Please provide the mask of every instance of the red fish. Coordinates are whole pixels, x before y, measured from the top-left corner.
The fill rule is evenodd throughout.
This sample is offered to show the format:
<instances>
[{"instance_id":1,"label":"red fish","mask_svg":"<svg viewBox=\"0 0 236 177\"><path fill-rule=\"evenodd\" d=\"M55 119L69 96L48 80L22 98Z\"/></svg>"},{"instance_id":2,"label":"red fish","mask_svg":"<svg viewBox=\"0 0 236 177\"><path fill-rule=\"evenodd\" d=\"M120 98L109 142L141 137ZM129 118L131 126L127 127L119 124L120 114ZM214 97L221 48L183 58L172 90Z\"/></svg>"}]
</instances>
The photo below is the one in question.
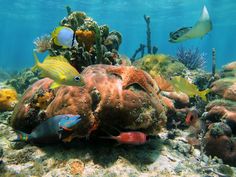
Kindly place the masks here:
<instances>
[{"instance_id":1,"label":"red fish","mask_svg":"<svg viewBox=\"0 0 236 177\"><path fill-rule=\"evenodd\" d=\"M145 134L141 132L135 131L131 132L121 132L120 135L116 136L104 137L100 137L102 138L113 139L117 141L118 143L123 144L138 145L145 144L148 140L148 136Z\"/></svg>"},{"instance_id":2,"label":"red fish","mask_svg":"<svg viewBox=\"0 0 236 177\"><path fill-rule=\"evenodd\" d=\"M185 121L187 125L192 125L196 123L198 119L198 112L196 110L193 110L189 111L186 117Z\"/></svg>"}]
</instances>

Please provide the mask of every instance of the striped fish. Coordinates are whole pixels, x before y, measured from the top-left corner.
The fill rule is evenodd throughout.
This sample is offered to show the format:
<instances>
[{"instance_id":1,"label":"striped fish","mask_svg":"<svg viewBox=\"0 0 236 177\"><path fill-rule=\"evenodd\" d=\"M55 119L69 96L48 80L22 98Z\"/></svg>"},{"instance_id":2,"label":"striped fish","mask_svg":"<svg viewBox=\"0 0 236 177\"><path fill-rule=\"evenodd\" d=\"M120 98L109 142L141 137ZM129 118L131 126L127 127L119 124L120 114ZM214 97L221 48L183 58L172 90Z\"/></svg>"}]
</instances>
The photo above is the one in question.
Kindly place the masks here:
<instances>
[{"instance_id":1,"label":"striped fish","mask_svg":"<svg viewBox=\"0 0 236 177\"><path fill-rule=\"evenodd\" d=\"M84 81L82 77L79 73L67 60L67 59L62 56L47 56L41 64L35 52L33 52L34 57L36 65L32 68L32 70L39 69L41 72L41 76L44 77L48 77L54 80L54 81L50 87L52 89L54 89L62 85L81 86L85 86Z\"/></svg>"}]
</instances>

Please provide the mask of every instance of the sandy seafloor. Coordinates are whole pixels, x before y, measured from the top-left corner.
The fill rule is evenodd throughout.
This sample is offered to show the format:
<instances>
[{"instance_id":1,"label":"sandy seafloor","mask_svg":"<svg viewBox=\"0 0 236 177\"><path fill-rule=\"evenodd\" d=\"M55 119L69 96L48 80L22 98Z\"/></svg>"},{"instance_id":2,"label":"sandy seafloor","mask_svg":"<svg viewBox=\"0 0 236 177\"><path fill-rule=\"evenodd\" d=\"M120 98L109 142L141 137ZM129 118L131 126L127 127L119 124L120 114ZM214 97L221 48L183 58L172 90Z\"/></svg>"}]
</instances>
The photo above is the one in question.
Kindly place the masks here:
<instances>
[{"instance_id":1,"label":"sandy seafloor","mask_svg":"<svg viewBox=\"0 0 236 177\"><path fill-rule=\"evenodd\" d=\"M200 176L205 177L216 176L234 176L236 173L236 168L224 165L220 159L214 158L210 158L203 154L197 149L188 144L185 138L187 135L187 131L183 131L176 129L172 132L176 135L173 139L168 138L167 131L163 131L158 135L160 136L150 140L147 144L140 146L134 146L120 145L118 146L110 141L88 140L76 140L69 144L62 144L42 146L38 146L21 142L9 142L16 136L12 128L7 125L7 119L11 116L12 112L0 113L1 124L0 122L0 157L1 161L0 168L0 176L25 176L43 176L47 177L84 176L88 177L97 176L101 176L114 177L119 176L136 177L134 176L147 177L163 176L172 177L178 176L195 177Z\"/></svg>"}]
</instances>

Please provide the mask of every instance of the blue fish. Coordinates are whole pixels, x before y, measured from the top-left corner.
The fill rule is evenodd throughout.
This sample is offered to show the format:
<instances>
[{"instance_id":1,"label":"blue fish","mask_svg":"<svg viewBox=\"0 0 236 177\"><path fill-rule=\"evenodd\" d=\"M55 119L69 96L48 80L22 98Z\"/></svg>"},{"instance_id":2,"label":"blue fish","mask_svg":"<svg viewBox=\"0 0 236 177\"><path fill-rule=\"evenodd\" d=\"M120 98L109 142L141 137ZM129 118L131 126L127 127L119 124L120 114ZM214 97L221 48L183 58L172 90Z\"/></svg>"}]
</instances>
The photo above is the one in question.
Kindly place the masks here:
<instances>
[{"instance_id":1,"label":"blue fish","mask_svg":"<svg viewBox=\"0 0 236 177\"><path fill-rule=\"evenodd\" d=\"M17 139L13 140L15 141L21 141L39 143L54 143L59 141L62 140L68 136L72 133L73 127L79 123L81 119L80 115L74 115L66 114L64 115L59 115L48 119L40 124L29 134L20 131L16 131L17 133Z\"/></svg>"}]
</instances>

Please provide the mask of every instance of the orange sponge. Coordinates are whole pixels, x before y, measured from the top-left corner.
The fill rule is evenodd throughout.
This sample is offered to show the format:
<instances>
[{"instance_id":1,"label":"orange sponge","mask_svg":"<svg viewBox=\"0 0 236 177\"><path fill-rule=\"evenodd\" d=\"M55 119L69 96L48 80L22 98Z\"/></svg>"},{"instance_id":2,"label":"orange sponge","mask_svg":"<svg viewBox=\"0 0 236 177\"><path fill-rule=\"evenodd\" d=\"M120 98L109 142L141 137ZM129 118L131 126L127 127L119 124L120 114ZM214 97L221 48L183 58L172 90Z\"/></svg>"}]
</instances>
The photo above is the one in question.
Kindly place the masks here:
<instances>
[{"instance_id":1,"label":"orange sponge","mask_svg":"<svg viewBox=\"0 0 236 177\"><path fill-rule=\"evenodd\" d=\"M17 102L18 102L17 97L17 93L14 89L8 88L3 88L5 89L0 89L0 111L8 111L13 110L14 107Z\"/></svg>"}]
</instances>

